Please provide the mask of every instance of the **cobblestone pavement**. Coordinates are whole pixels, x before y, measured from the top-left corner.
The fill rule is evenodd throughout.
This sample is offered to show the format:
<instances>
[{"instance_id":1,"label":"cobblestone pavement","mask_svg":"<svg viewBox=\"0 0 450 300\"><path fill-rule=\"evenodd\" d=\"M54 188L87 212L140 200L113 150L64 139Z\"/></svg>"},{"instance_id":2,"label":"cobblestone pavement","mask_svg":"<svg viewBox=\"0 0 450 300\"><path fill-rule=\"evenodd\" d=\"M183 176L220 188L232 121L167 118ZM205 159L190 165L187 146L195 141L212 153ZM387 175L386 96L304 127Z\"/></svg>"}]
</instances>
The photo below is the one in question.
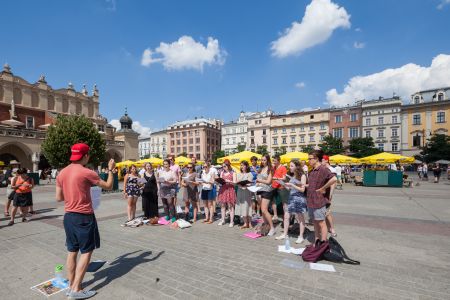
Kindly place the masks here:
<instances>
[{"instance_id":1,"label":"cobblestone pavement","mask_svg":"<svg viewBox=\"0 0 450 300\"><path fill-rule=\"evenodd\" d=\"M344 185L344 190L336 192L333 208L338 239L351 257L361 261L361 266L334 264L335 273L304 269L293 269L279 264L284 258L300 262L302 258L277 252L277 245L282 244L273 238L247 239L239 228L196 223L189 229L177 230L164 226L145 226L137 228L119 227L125 219L126 202L117 194L104 195L98 215L102 247L94 252L93 258L109 261L102 269L85 277L86 287L98 291L97 299L325 299L450 299L450 183L446 180L438 184L423 182L413 188L373 188ZM35 208L39 213L28 224L18 223L8 228L6 218L0 218L0 299L36 299L45 298L29 288L51 277L55 264L64 263L66 254L62 224L63 208L54 201L54 185L36 187L34 194ZM59 294L52 299L64 299L65 295Z\"/></svg>"}]
</instances>

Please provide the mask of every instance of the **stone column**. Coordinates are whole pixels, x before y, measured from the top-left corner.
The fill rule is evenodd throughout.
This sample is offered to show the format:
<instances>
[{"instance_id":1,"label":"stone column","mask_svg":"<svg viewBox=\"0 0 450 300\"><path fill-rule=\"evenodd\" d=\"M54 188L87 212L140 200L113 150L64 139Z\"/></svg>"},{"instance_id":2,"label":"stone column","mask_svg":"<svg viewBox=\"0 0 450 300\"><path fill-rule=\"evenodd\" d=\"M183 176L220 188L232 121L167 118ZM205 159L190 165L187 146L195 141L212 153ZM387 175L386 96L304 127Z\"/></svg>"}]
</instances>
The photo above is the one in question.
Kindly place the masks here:
<instances>
[{"instance_id":1,"label":"stone column","mask_svg":"<svg viewBox=\"0 0 450 300\"><path fill-rule=\"evenodd\" d=\"M36 152L35 151L32 155L33 171L34 172L38 172L40 159L40 153Z\"/></svg>"}]
</instances>

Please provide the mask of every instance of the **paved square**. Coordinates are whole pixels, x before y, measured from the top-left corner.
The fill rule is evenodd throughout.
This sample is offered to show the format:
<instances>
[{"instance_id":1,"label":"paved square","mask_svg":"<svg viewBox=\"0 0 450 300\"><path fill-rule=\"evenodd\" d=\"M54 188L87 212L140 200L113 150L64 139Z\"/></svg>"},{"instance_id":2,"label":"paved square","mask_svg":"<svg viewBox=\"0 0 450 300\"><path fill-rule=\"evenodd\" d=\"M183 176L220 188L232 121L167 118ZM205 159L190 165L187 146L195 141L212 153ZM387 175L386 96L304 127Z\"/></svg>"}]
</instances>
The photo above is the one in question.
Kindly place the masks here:
<instances>
[{"instance_id":1,"label":"paved square","mask_svg":"<svg viewBox=\"0 0 450 300\"><path fill-rule=\"evenodd\" d=\"M252 240L242 237L244 232L236 227L209 225L197 223L190 229L177 230L164 226L145 226L137 228L124 228L119 226L125 219L126 202L117 194L105 195L97 214L101 238L101 248L94 252L93 259L101 259L110 262L94 274L88 274L85 279L86 287L98 291L97 299L327 299L450 299L450 183L445 180L439 184L425 182L413 188L374 188L345 185L343 191L337 191L334 201L334 214L338 239L351 257L361 261L361 266L334 264L336 273L284 267L280 264L283 258L301 262L301 257L277 252L277 245L283 244L271 237ZM64 244L65 236L62 228L63 206L54 202L54 185L36 187L34 194L35 209L41 212L25 225L19 222L8 228L6 218L0 218L0 299L36 299L45 298L29 288L51 277L55 265L65 262L66 252ZM52 299L65 299L65 295L59 294Z\"/></svg>"}]
</instances>

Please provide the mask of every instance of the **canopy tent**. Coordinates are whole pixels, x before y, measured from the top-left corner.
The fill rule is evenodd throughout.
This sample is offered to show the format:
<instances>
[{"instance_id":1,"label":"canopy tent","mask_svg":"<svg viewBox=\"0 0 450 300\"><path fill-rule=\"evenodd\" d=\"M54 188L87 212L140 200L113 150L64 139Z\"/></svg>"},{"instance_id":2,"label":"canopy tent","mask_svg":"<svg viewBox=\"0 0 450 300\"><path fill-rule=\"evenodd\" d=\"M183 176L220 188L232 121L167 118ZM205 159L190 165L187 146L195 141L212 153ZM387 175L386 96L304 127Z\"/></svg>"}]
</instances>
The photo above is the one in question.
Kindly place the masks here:
<instances>
[{"instance_id":1,"label":"canopy tent","mask_svg":"<svg viewBox=\"0 0 450 300\"><path fill-rule=\"evenodd\" d=\"M249 151L244 151L237 153L217 159L219 160L216 161L221 164L226 160L224 159L228 159L232 165L236 165L241 163L242 161L246 161L250 163L250 159L254 156L258 158L259 161L262 156L260 154Z\"/></svg>"},{"instance_id":2,"label":"canopy tent","mask_svg":"<svg viewBox=\"0 0 450 300\"><path fill-rule=\"evenodd\" d=\"M144 165L145 163L149 163L153 166L158 166L163 164L163 160L159 158L151 157L153 158L144 159L136 162L136 165L140 167Z\"/></svg>"},{"instance_id":3,"label":"canopy tent","mask_svg":"<svg viewBox=\"0 0 450 300\"><path fill-rule=\"evenodd\" d=\"M181 166L183 166L191 162L191 159L187 157L183 156L179 156L175 158L175 164L177 164Z\"/></svg>"},{"instance_id":4,"label":"canopy tent","mask_svg":"<svg viewBox=\"0 0 450 300\"><path fill-rule=\"evenodd\" d=\"M286 164L290 162L292 160L296 159L300 161L305 160L303 161L307 161L308 159L308 153L300 152L290 152L280 156L282 165L283 164Z\"/></svg>"},{"instance_id":5,"label":"canopy tent","mask_svg":"<svg viewBox=\"0 0 450 300\"><path fill-rule=\"evenodd\" d=\"M381 153L359 159L360 163L371 164L389 164L399 162L403 164L413 163L415 161L414 157L408 157L390 153L384 152Z\"/></svg>"},{"instance_id":6,"label":"canopy tent","mask_svg":"<svg viewBox=\"0 0 450 300\"><path fill-rule=\"evenodd\" d=\"M450 161L446 160L442 160L444 159L440 160L439 160L434 163L443 164L448 164L446 165L450 164Z\"/></svg>"},{"instance_id":7,"label":"canopy tent","mask_svg":"<svg viewBox=\"0 0 450 300\"><path fill-rule=\"evenodd\" d=\"M116 164L117 167L122 167L126 166L127 167L133 164L135 164L138 162L128 160L126 161L125 161L117 163Z\"/></svg>"},{"instance_id":8,"label":"canopy tent","mask_svg":"<svg viewBox=\"0 0 450 300\"><path fill-rule=\"evenodd\" d=\"M350 165L358 164L360 163L358 159L352 157L339 154L338 154L330 157L330 161L329 159L330 164L352 164Z\"/></svg>"}]
</instances>

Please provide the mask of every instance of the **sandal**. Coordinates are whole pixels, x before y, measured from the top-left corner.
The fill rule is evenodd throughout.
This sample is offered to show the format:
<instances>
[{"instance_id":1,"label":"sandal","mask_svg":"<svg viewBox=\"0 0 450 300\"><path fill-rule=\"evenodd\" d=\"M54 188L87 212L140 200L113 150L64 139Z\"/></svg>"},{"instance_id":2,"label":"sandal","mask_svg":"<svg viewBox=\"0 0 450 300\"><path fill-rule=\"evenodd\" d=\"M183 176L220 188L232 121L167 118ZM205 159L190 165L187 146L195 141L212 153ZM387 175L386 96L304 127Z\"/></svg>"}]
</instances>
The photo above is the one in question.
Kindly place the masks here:
<instances>
[{"instance_id":1,"label":"sandal","mask_svg":"<svg viewBox=\"0 0 450 300\"><path fill-rule=\"evenodd\" d=\"M23 219L22 217L22 222L28 222L28 219L24 217Z\"/></svg>"},{"instance_id":2,"label":"sandal","mask_svg":"<svg viewBox=\"0 0 450 300\"><path fill-rule=\"evenodd\" d=\"M212 224L214 222L210 220L211 221L207 221L206 224Z\"/></svg>"},{"instance_id":3,"label":"sandal","mask_svg":"<svg viewBox=\"0 0 450 300\"><path fill-rule=\"evenodd\" d=\"M8 226L10 226L14 225L14 221L10 221L8 224Z\"/></svg>"},{"instance_id":4,"label":"sandal","mask_svg":"<svg viewBox=\"0 0 450 300\"><path fill-rule=\"evenodd\" d=\"M239 227L241 228L239 229L245 229L250 228L249 225L244 225Z\"/></svg>"},{"instance_id":5,"label":"sandal","mask_svg":"<svg viewBox=\"0 0 450 300\"><path fill-rule=\"evenodd\" d=\"M4 212L4 217L10 217L10 216L9 212Z\"/></svg>"}]
</instances>

